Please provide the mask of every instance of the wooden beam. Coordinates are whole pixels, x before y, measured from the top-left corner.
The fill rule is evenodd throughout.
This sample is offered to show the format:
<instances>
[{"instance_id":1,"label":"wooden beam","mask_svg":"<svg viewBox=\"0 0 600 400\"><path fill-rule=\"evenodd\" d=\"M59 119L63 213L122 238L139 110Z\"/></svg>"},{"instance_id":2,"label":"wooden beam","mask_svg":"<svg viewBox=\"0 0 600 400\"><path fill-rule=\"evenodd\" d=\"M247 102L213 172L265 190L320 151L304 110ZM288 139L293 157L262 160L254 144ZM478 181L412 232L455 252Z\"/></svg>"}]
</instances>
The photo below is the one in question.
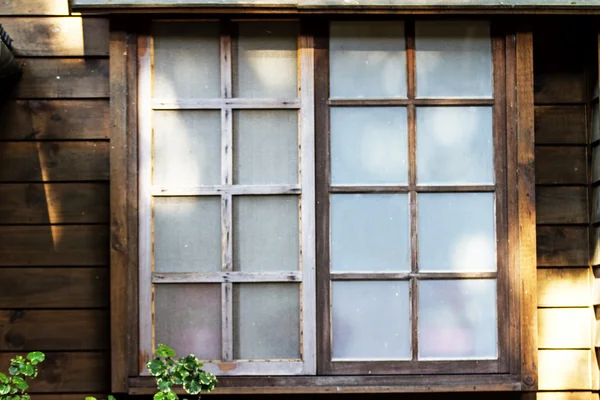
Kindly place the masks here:
<instances>
[{"instance_id":1,"label":"wooden beam","mask_svg":"<svg viewBox=\"0 0 600 400\"><path fill-rule=\"evenodd\" d=\"M5 16L28 15L44 16L51 15L69 15L69 5L67 1L63 0L29 0L25 1L19 0L7 0L0 2L0 15Z\"/></svg>"}]
</instances>

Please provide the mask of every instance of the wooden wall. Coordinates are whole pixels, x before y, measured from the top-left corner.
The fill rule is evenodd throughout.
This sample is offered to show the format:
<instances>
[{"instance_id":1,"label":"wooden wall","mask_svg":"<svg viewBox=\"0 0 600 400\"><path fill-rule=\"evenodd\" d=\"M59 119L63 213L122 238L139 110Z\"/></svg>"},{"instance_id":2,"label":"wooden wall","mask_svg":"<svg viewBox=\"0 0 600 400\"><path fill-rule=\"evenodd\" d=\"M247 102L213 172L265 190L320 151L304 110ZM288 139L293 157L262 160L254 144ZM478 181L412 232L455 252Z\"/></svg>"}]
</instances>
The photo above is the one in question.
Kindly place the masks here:
<instances>
[{"instance_id":1,"label":"wooden wall","mask_svg":"<svg viewBox=\"0 0 600 400\"><path fill-rule=\"evenodd\" d=\"M4 371L10 357L21 351L40 350L48 354L40 375L32 386L32 391L51 395L35 395L35 399L83 400L83 394L106 393L109 389L108 240L109 186L108 19L69 16L68 0L9 0L0 2L0 22L14 39L15 54L24 65L24 74L10 99L0 102L0 368Z\"/></svg>"}]
</instances>

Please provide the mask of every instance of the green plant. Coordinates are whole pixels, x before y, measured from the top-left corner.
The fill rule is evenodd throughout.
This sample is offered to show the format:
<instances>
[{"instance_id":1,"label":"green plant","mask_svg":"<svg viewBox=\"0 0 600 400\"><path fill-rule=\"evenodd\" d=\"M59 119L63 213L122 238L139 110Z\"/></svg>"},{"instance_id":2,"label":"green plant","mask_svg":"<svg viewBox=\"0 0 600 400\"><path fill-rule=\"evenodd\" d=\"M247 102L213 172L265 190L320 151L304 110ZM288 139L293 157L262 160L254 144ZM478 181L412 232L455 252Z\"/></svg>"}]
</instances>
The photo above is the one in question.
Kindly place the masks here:
<instances>
[{"instance_id":1,"label":"green plant","mask_svg":"<svg viewBox=\"0 0 600 400\"><path fill-rule=\"evenodd\" d=\"M18 356L11 360L8 372L8 376L0 372L0 400L30 400L30 395L25 392L29 389L29 385L26 381L27 378L34 379L38 374L38 364L44 361L45 357L44 353L38 352L30 352L26 357Z\"/></svg>"},{"instance_id":2,"label":"green plant","mask_svg":"<svg viewBox=\"0 0 600 400\"><path fill-rule=\"evenodd\" d=\"M147 363L147 367L150 372L155 378L159 392L154 395L154 400L175 400L179 399L178 395L171 389L175 385L182 385L185 392L191 395L198 395L202 392L211 392L215 388L217 381L216 377L212 374L203 370L203 364L192 354L175 360L176 352L165 345L159 344L156 353L157 357Z\"/></svg>"}]
</instances>

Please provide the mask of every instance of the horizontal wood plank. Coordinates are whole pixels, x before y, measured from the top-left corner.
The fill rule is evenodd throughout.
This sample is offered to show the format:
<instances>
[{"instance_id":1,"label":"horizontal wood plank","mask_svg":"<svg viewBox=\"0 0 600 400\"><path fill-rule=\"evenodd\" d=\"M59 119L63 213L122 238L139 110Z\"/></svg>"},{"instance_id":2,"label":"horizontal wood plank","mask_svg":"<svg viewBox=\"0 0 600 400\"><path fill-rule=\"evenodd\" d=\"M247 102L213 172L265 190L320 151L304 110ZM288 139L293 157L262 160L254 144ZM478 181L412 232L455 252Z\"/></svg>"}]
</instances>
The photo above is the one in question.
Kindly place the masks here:
<instances>
[{"instance_id":1,"label":"horizontal wood plank","mask_svg":"<svg viewBox=\"0 0 600 400\"><path fill-rule=\"evenodd\" d=\"M108 56L109 30L108 18L100 18L62 17L34 18L23 17L19 18L6 18L2 20L2 24L13 40L13 54L23 57L32 56Z\"/></svg>"},{"instance_id":2,"label":"horizontal wood plank","mask_svg":"<svg viewBox=\"0 0 600 400\"><path fill-rule=\"evenodd\" d=\"M23 66L23 75L15 89L14 96L21 99L40 98L106 98L109 94L109 65L107 59L55 58L28 58L19 60Z\"/></svg>"},{"instance_id":3,"label":"horizontal wood plank","mask_svg":"<svg viewBox=\"0 0 600 400\"><path fill-rule=\"evenodd\" d=\"M570 186L547 187L541 186L536 188L536 222L539 224L583 224L588 222L588 191L587 187L568 187Z\"/></svg>"},{"instance_id":4,"label":"horizontal wood plank","mask_svg":"<svg viewBox=\"0 0 600 400\"><path fill-rule=\"evenodd\" d=\"M0 224L63 224L108 223L109 205L109 183L54 183L50 184L32 183L26 184L0 184Z\"/></svg>"},{"instance_id":5,"label":"horizontal wood plank","mask_svg":"<svg viewBox=\"0 0 600 400\"><path fill-rule=\"evenodd\" d=\"M587 184L587 160L585 147L567 147L555 146L541 147L537 146L535 152L535 162L536 184L579 184L583 185Z\"/></svg>"},{"instance_id":6,"label":"horizontal wood plank","mask_svg":"<svg viewBox=\"0 0 600 400\"><path fill-rule=\"evenodd\" d=\"M590 308L543 308L538 310L538 342L539 348L546 349L588 349L592 347L592 320L594 319L593 310Z\"/></svg>"},{"instance_id":7,"label":"horizontal wood plank","mask_svg":"<svg viewBox=\"0 0 600 400\"><path fill-rule=\"evenodd\" d=\"M71 225L67 226L0 226L0 266L95 266L108 265L109 257L109 251L108 239L109 233L108 226L102 225Z\"/></svg>"},{"instance_id":8,"label":"horizontal wood plank","mask_svg":"<svg viewBox=\"0 0 600 400\"><path fill-rule=\"evenodd\" d=\"M585 106L535 106L535 142L539 144L586 144L586 114Z\"/></svg>"},{"instance_id":9,"label":"horizontal wood plank","mask_svg":"<svg viewBox=\"0 0 600 400\"><path fill-rule=\"evenodd\" d=\"M539 373L538 377L540 390L591 390L591 361L592 357L591 350L538 350L538 357Z\"/></svg>"},{"instance_id":10,"label":"horizontal wood plank","mask_svg":"<svg viewBox=\"0 0 600 400\"><path fill-rule=\"evenodd\" d=\"M0 182L27 182L36 181L40 182L65 181L92 181L109 179L109 145L107 141L97 142L0 142Z\"/></svg>"},{"instance_id":11,"label":"horizontal wood plank","mask_svg":"<svg viewBox=\"0 0 600 400\"><path fill-rule=\"evenodd\" d=\"M57 393L45 394L35 393L31 395L32 400L82 400L82 394L73 394ZM103 399L107 398L108 393L90 393L86 392L85 397L89 396L93 397L97 399Z\"/></svg>"},{"instance_id":12,"label":"horizontal wood plank","mask_svg":"<svg viewBox=\"0 0 600 400\"><path fill-rule=\"evenodd\" d=\"M109 300L109 279L108 268L0 268L0 308L8 309L51 308L103 308L108 306Z\"/></svg>"},{"instance_id":13,"label":"horizontal wood plank","mask_svg":"<svg viewBox=\"0 0 600 400\"><path fill-rule=\"evenodd\" d=\"M591 204L592 209L590 218L592 223L596 223L600 222L600 186L599 186L592 188L592 194L591 192L592 200L592 206Z\"/></svg>"},{"instance_id":14,"label":"horizontal wood plank","mask_svg":"<svg viewBox=\"0 0 600 400\"><path fill-rule=\"evenodd\" d=\"M542 307L586 307L590 305L590 299L591 283L590 270L587 268L542 268L537 270L538 298L538 305Z\"/></svg>"},{"instance_id":15,"label":"horizontal wood plank","mask_svg":"<svg viewBox=\"0 0 600 400\"><path fill-rule=\"evenodd\" d=\"M109 100L52 100L48 101L30 100L14 100L0 103L0 117L3 123L0 133L0 140L76 140L109 139Z\"/></svg>"},{"instance_id":16,"label":"horizontal wood plank","mask_svg":"<svg viewBox=\"0 0 600 400\"><path fill-rule=\"evenodd\" d=\"M31 381L30 393L41 392L45 393L58 392L71 392L88 393L108 391L109 354L102 352L53 352L46 354L46 359L40 366L40 372L37 378ZM0 370L6 370L11 358L20 353L0 353Z\"/></svg>"},{"instance_id":17,"label":"horizontal wood plank","mask_svg":"<svg viewBox=\"0 0 600 400\"><path fill-rule=\"evenodd\" d=\"M68 0L5 0L0 2L0 15L4 16L17 15L35 15L39 16L46 15L69 15L69 5Z\"/></svg>"},{"instance_id":18,"label":"horizontal wood plank","mask_svg":"<svg viewBox=\"0 0 600 400\"><path fill-rule=\"evenodd\" d=\"M589 228L585 226L537 226L537 266L581 266L588 265L589 260L588 239Z\"/></svg>"},{"instance_id":19,"label":"horizontal wood plank","mask_svg":"<svg viewBox=\"0 0 600 400\"><path fill-rule=\"evenodd\" d=\"M107 310L0 310L0 351L35 351L106 350L109 346L109 314Z\"/></svg>"}]
</instances>

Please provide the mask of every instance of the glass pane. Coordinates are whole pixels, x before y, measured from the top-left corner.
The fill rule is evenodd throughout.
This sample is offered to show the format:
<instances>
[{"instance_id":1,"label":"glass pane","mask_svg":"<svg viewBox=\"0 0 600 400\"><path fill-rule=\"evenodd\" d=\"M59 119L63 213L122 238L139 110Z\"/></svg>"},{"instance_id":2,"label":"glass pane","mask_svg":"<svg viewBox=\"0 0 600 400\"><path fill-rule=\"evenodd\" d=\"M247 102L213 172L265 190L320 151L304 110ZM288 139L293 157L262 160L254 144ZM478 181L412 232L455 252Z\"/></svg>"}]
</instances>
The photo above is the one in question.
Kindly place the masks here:
<instances>
[{"instance_id":1,"label":"glass pane","mask_svg":"<svg viewBox=\"0 0 600 400\"><path fill-rule=\"evenodd\" d=\"M406 97L407 93L406 84L406 46L404 36L404 22L385 22L381 21L373 22L346 21L344 22L331 22L330 27L330 73L331 97L346 98L375 98Z\"/></svg>"},{"instance_id":2,"label":"glass pane","mask_svg":"<svg viewBox=\"0 0 600 400\"><path fill-rule=\"evenodd\" d=\"M496 271L495 209L493 193L436 193L436 194L418 194L418 226L419 270L428 272L435 271L445 272L454 271L468 271L473 272Z\"/></svg>"},{"instance_id":3,"label":"glass pane","mask_svg":"<svg viewBox=\"0 0 600 400\"><path fill-rule=\"evenodd\" d=\"M156 272L211 272L221 271L221 210L219 197L154 197L154 266Z\"/></svg>"},{"instance_id":4,"label":"glass pane","mask_svg":"<svg viewBox=\"0 0 600 400\"><path fill-rule=\"evenodd\" d=\"M402 281L337 281L332 283L333 359L378 360L411 359L411 337L408 282Z\"/></svg>"},{"instance_id":5,"label":"glass pane","mask_svg":"<svg viewBox=\"0 0 600 400\"><path fill-rule=\"evenodd\" d=\"M265 284L252 283L250 284L234 284L233 297L233 317L234 359L300 359L300 292L298 284L285 283Z\"/></svg>"},{"instance_id":6,"label":"glass pane","mask_svg":"<svg viewBox=\"0 0 600 400\"><path fill-rule=\"evenodd\" d=\"M494 171L492 121L492 107L419 107L416 112L417 148L416 152L417 162L417 180L419 184L455 185L476 184L494 184Z\"/></svg>"},{"instance_id":7,"label":"glass pane","mask_svg":"<svg viewBox=\"0 0 600 400\"><path fill-rule=\"evenodd\" d=\"M233 69L234 97L277 98L297 98L298 67L297 53L298 47L298 27L296 23L282 22L267 22L263 23L250 22L239 24L239 37L237 41L237 46L233 45Z\"/></svg>"},{"instance_id":8,"label":"glass pane","mask_svg":"<svg viewBox=\"0 0 600 400\"><path fill-rule=\"evenodd\" d=\"M244 110L242 111L234 111L233 128L234 183L239 184L298 184L298 112L294 110Z\"/></svg>"},{"instance_id":9,"label":"glass pane","mask_svg":"<svg viewBox=\"0 0 600 400\"><path fill-rule=\"evenodd\" d=\"M397 107L345 107L343 108L331 108L331 179L333 184L406 184L408 177L407 113L405 108Z\"/></svg>"},{"instance_id":10,"label":"glass pane","mask_svg":"<svg viewBox=\"0 0 600 400\"><path fill-rule=\"evenodd\" d=\"M492 279L486 280L419 281L419 317L418 321L419 337L419 359L497 358L497 330L498 330L496 305L496 281Z\"/></svg>"},{"instance_id":11,"label":"glass pane","mask_svg":"<svg viewBox=\"0 0 600 400\"><path fill-rule=\"evenodd\" d=\"M179 355L183 356L191 353L203 360L221 360L221 284L163 284L155 286L155 332L157 344L165 344L173 348Z\"/></svg>"},{"instance_id":12,"label":"glass pane","mask_svg":"<svg viewBox=\"0 0 600 400\"><path fill-rule=\"evenodd\" d=\"M492 97L492 59L490 29L489 23L484 21L419 21L415 23L416 69L416 88L418 97L469 97L473 98Z\"/></svg>"},{"instance_id":13,"label":"glass pane","mask_svg":"<svg viewBox=\"0 0 600 400\"><path fill-rule=\"evenodd\" d=\"M298 196L235 196L233 202L233 252L234 270L239 271L253 272L262 271L294 271L299 269L299 213Z\"/></svg>"},{"instance_id":14,"label":"glass pane","mask_svg":"<svg viewBox=\"0 0 600 400\"><path fill-rule=\"evenodd\" d=\"M220 42L219 25L215 23L178 22L174 23L164 22L154 22L152 28L154 39L154 90L153 97L158 98L181 99L202 98L215 98L220 97Z\"/></svg>"},{"instance_id":15,"label":"glass pane","mask_svg":"<svg viewBox=\"0 0 600 400\"><path fill-rule=\"evenodd\" d=\"M410 271L409 250L409 225L408 194L335 194L331 196L331 270L336 271Z\"/></svg>"},{"instance_id":16,"label":"glass pane","mask_svg":"<svg viewBox=\"0 0 600 400\"><path fill-rule=\"evenodd\" d=\"M591 141L594 142L600 140L600 114L599 103L595 102L592 107L592 120L591 124L592 128Z\"/></svg>"},{"instance_id":17,"label":"glass pane","mask_svg":"<svg viewBox=\"0 0 600 400\"><path fill-rule=\"evenodd\" d=\"M161 186L194 186L216 184L220 183L221 170L220 159L221 150L220 111L154 111L154 168L154 184Z\"/></svg>"}]
</instances>

